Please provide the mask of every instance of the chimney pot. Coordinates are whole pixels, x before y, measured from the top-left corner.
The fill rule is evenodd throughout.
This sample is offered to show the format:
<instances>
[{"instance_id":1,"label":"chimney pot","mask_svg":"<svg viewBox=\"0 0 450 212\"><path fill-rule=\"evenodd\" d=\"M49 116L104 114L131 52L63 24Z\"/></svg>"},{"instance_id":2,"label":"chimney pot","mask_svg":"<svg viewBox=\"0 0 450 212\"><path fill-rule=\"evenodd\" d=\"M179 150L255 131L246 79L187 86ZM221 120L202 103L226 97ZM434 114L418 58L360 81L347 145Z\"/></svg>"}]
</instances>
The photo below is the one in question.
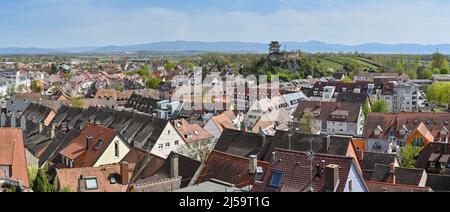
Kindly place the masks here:
<instances>
[{"instance_id":1,"label":"chimney pot","mask_svg":"<svg viewBox=\"0 0 450 212\"><path fill-rule=\"evenodd\" d=\"M56 134L55 135L55 131L56 127L55 124L52 124L51 131L51 139L54 139Z\"/></svg>"},{"instance_id":2,"label":"chimney pot","mask_svg":"<svg viewBox=\"0 0 450 212\"><path fill-rule=\"evenodd\" d=\"M44 127L43 123L40 123L39 126L39 133L42 133L44 129Z\"/></svg>"},{"instance_id":3,"label":"chimney pot","mask_svg":"<svg viewBox=\"0 0 450 212\"><path fill-rule=\"evenodd\" d=\"M253 174L252 175L256 173L257 169L257 156L255 155L251 155L249 159L249 174Z\"/></svg>"},{"instance_id":4,"label":"chimney pot","mask_svg":"<svg viewBox=\"0 0 450 212\"><path fill-rule=\"evenodd\" d=\"M339 183L339 166L334 164L330 164L326 166L325 171L325 188L327 192L336 192L337 187Z\"/></svg>"},{"instance_id":5,"label":"chimney pot","mask_svg":"<svg viewBox=\"0 0 450 212\"><path fill-rule=\"evenodd\" d=\"M276 162L276 152L272 152L272 155L271 162Z\"/></svg>"},{"instance_id":6,"label":"chimney pot","mask_svg":"<svg viewBox=\"0 0 450 212\"><path fill-rule=\"evenodd\" d=\"M174 153L174 154L171 159L171 170L170 168L171 174L171 178L175 178L179 177L179 157L178 155Z\"/></svg>"}]
</instances>

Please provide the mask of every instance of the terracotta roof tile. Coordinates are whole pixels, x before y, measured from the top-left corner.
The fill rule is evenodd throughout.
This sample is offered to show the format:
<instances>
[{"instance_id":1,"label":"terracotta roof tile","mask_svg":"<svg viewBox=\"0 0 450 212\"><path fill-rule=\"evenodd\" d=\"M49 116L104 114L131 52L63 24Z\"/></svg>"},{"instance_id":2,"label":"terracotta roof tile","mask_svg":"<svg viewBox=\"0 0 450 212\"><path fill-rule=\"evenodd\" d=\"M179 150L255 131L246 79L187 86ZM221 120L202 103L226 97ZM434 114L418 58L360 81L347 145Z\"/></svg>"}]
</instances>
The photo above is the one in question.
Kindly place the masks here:
<instances>
[{"instance_id":1,"label":"terracotta roof tile","mask_svg":"<svg viewBox=\"0 0 450 212\"><path fill-rule=\"evenodd\" d=\"M222 181L233 184L237 187L242 188L246 186L254 184L254 175L249 174L249 158L237 156L217 151L214 150L209 157L201 174L197 182L197 183L201 183L209 180L214 179ZM267 170L270 164L266 162L258 161L258 166L263 168L263 172Z\"/></svg>"},{"instance_id":2,"label":"terracotta roof tile","mask_svg":"<svg viewBox=\"0 0 450 212\"><path fill-rule=\"evenodd\" d=\"M347 180L349 177L350 170L353 164L353 158L349 157L318 154L314 154L314 157L312 161L306 153L277 149L275 152L276 158L276 162L272 163L266 173L266 177L260 182L255 183L252 191L257 192L305 192L310 191L309 188L312 187L315 192L322 192L326 191L325 186L325 179L324 170L318 171L316 167L325 166L332 164L339 166L339 184L336 191L339 192L343 192L345 188ZM279 188L270 187L270 182L272 177L272 173L276 171L283 172L283 176L281 180L281 187ZM313 172L311 174L311 164L313 164Z\"/></svg>"},{"instance_id":3,"label":"terracotta roof tile","mask_svg":"<svg viewBox=\"0 0 450 212\"><path fill-rule=\"evenodd\" d=\"M57 178L59 182L61 188L70 188L74 192L79 191L79 181L81 175L84 179L88 179L95 178L97 181L98 189L91 190L87 190L84 192L126 192L129 184L122 184L121 179L121 164L115 164L113 165L109 165L98 167L73 168L69 169L57 169ZM136 164L128 164L128 174L129 178L128 181L130 180ZM109 181L112 176L117 180L117 183L113 184Z\"/></svg>"},{"instance_id":4,"label":"terracotta roof tile","mask_svg":"<svg viewBox=\"0 0 450 212\"><path fill-rule=\"evenodd\" d=\"M205 130L198 125L192 124L191 124L184 119L179 119L181 120L175 120L174 122L174 126L177 131L183 139L185 142L189 143L199 141L203 141L208 139L212 139L214 137Z\"/></svg>"},{"instance_id":5,"label":"terracotta roof tile","mask_svg":"<svg viewBox=\"0 0 450 212\"><path fill-rule=\"evenodd\" d=\"M88 123L79 136L74 139L73 142L60 152L60 154L66 157L75 161L75 167L88 167L92 166L96 163L99 158L117 135L115 130L103 127ZM89 150L87 150L87 143L86 139L90 136L92 137L92 142L89 147Z\"/></svg>"},{"instance_id":6,"label":"terracotta roof tile","mask_svg":"<svg viewBox=\"0 0 450 212\"><path fill-rule=\"evenodd\" d=\"M0 128L0 166L2 165L11 166L12 170L11 175L11 179L19 181L23 183L27 187L29 187L28 173L27 168L27 164L25 154L24 141L23 134L21 129L5 128Z\"/></svg>"}]
</instances>

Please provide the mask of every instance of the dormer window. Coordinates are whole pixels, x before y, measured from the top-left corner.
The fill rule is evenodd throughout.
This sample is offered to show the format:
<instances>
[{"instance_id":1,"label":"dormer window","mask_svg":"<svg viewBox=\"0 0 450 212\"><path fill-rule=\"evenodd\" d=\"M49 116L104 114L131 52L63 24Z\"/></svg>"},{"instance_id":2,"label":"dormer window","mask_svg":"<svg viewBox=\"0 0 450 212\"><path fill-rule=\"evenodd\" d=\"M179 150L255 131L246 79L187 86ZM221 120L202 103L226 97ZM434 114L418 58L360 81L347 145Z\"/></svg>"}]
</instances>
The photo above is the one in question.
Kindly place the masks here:
<instances>
[{"instance_id":1,"label":"dormer window","mask_svg":"<svg viewBox=\"0 0 450 212\"><path fill-rule=\"evenodd\" d=\"M382 129L379 125L375 130L374 132L376 136L380 136L381 135L383 130Z\"/></svg>"},{"instance_id":2,"label":"dormer window","mask_svg":"<svg viewBox=\"0 0 450 212\"><path fill-rule=\"evenodd\" d=\"M400 134L404 136L405 134L406 136L406 130L405 129L401 129L400 132Z\"/></svg>"}]
</instances>

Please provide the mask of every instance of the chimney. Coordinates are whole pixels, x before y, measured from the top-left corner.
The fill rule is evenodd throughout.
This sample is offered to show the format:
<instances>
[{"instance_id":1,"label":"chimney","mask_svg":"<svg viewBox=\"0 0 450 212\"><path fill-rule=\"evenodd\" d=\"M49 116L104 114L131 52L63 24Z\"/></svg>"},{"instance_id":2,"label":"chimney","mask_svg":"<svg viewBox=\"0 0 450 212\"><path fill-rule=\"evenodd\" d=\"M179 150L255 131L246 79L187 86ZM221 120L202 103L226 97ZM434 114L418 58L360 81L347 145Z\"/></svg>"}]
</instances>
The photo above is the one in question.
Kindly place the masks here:
<instances>
[{"instance_id":1,"label":"chimney","mask_svg":"<svg viewBox=\"0 0 450 212\"><path fill-rule=\"evenodd\" d=\"M16 118L14 114L12 114L11 119L11 128L16 128Z\"/></svg>"},{"instance_id":2,"label":"chimney","mask_svg":"<svg viewBox=\"0 0 450 212\"><path fill-rule=\"evenodd\" d=\"M171 178L175 178L179 177L179 157L178 155L174 153L175 154L171 157L170 170Z\"/></svg>"},{"instance_id":3,"label":"chimney","mask_svg":"<svg viewBox=\"0 0 450 212\"><path fill-rule=\"evenodd\" d=\"M24 116L22 116L20 121L20 125L23 130L25 131L26 129L26 120Z\"/></svg>"},{"instance_id":4,"label":"chimney","mask_svg":"<svg viewBox=\"0 0 450 212\"><path fill-rule=\"evenodd\" d=\"M329 148L331 140L331 137L329 136L323 136L323 142L322 146L323 152L321 153L328 153Z\"/></svg>"},{"instance_id":5,"label":"chimney","mask_svg":"<svg viewBox=\"0 0 450 212\"><path fill-rule=\"evenodd\" d=\"M272 152L272 153L271 157L272 155L271 160L272 163L276 162L276 152Z\"/></svg>"},{"instance_id":6,"label":"chimney","mask_svg":"<svg viewBox=\"0 0 450 212\"><path fill-rule=\"evenodd\" d=\"M129 183L129 167L128 162L125 161L120 164L120 169L121 181L122 185L128 185Z\"/></svg>"},{"instance_id":7,"label":"chimney","mask_svg":"<svg viewBox=\"0 0 450 212\"><path fill-rule=\"evenodd\" d=\"M340 109L341 107L341 102L338 101L337 104L337 106L336 110Z\"/></svg>"},{"instance_id":8,"label":"chimney","mask_svg":"<svg viewBox=\"0 0 450 212\"><path fill-rule=\"evenodd\" d=\"M325 188L327 192L336 192L337 187L339 183L339 166L334 164L330 164L326 166L325 171Z\"/></svg>"},{"instance_id":9,"label":"chimney","mask_svg":"<svg viewBox=\"0 0 450 212\"><path fill-rule=\"evenodd\" d=\"M39 126L39 133L42 133L44 129L44 127L43 123L40 123Z\"/></svg>"},{"instance_id":10,"label":"chimney","mask_svg":"<svg viewBox=\"0 0 450 212\"><path fill-rule=\"evenodd\" d=\"M249 159L249 174L253 175L256 174L257 168L257 156L255 155L251 155Z\"/></svg>"},{"instance_id":11,"label":"chimney","mask_svg":"<svg viewBox=\"0 0 450 212\"><path fill-rule=\"evenodd\" d=\"M90 149L90 145L92 144L93 138L92 136L88 136L87 138L86 136L86 151L89 151Z\"/></svg>"},{"instance_id":12,"label":"chimney","mask_svg":"<svg viewBox=\"0 0 450 212\"><path fill-rule=\"evenodd\" d=\"M392 184L396 184L396 177L395 170L396 168L394 163L391 163L390 166L390 171L389 169L391 176L392 174L392 182L391 182Z\"/></svg>"},{"instance_id":13,"label":"chimney","mask_svg":"<svg viewBox=\"0 0 450 212\"><path fill-rule=\"evenodd\" d=\"M86 189L86 182L83 176L84 175L81 175L78 180L78 191L80 192L84 192Z\"/></svg>"},{"instance_id":14,"label":"chimney","mask_svg":"<svg viewBox=\"0 0 450 212\"><path fill-rule=\"evenodd\" d=\"M51 129L51 139L54 139L55 137L55 128L56 128L55 124L52 124Z\"/></svg>"},{"instance_id":15,"label":"chimney","mask_svg":"<svg viewBox=\"0 0 450 212\"><path fill-rule=\"evenodd\" d=\"M0 120L1 124L0 122L1 126L1 127L5 127L6 125L6 117L5 113L2 113L1 116Z\"/></svg>"}]
</instances>

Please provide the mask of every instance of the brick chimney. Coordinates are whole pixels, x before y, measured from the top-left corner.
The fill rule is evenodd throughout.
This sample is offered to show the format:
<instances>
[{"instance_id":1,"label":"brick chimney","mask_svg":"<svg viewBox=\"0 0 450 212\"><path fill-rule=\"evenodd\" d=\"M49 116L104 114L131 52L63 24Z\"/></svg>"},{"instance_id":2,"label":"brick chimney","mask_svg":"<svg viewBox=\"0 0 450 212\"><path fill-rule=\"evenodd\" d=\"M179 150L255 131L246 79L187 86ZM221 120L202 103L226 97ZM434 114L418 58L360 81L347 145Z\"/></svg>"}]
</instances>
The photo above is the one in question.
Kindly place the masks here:
<instances>
[{"instance_id":1,"label":"brick chimney","mask_svg":"<svg viewBox=\"0 0 450 212\"><path fill-rule=\"evenodd\" d=\"M78 180L78 191L80 192L84 192L86 189L86 182L83 176L84 175L81 175Z\"/></svg>"},{"instance_id":2,"label":"brick chimney","mask_svg":"<svg viewBox=\"0 0 450 212\"><path fill-rule=\"evenodd\" d=\"M178 155L174 153L170 160L171 160L170 163L170 174L171 178L175 178L179 177L179 157Z\"/></svg>"},{"instance_id":3,"label":"brick chimney","mask_svg":"<svg viewBox=\"0 0 450 212\"><path fill-rule=\"evenodd\" d=\"M325 188L326 192L336 192L337 187L339 183L339 166L334 164L330 164L325 167Z\"/></svg>"},{"instance_id":4,"label":"brick chimney","mask_svg":"<svg viewBox=\"0 0 450 212\"><path fill-rule=\"evenodd\" d=\"M88 136L87 138L86 136L86 151L89 151L90 149L90 145L91 145L93 141L93 137L92 136Z\"/></svg>"},{"instance_id":5,"label":"brick chimney","mask_svg":"<svg viewBox=\"0 0 450 212\"><path fill-rule=\"evenodd\" d=\"M122 185L128 185L129 183L129 166L128 162L125 161L120 164L120 169L121 181Z\"/></svg>"},{"instance_id":6,"label":"brick chimney","mask_svg":"<svg viewBox=\"0 0 450 212\"><path fill-rule=\"evenodd\" d=\"M253 175L256 174L257 168L257 156L255 155L251 155L249 159L249 174Z\"/></svg>"},{"instance_id":7,"label":"brick chimney","mask_svg":"<svg viewBox=\"0 0 450 212\"><path fill-rule=\"evenodd\" d=\"M392 183L391 181L392 184L396 184L396 180L395 171L396 168L394 163L391 163L390 166L390 170L389 170L392 177L391 179Z\"/></svg>"}]
</instances>

